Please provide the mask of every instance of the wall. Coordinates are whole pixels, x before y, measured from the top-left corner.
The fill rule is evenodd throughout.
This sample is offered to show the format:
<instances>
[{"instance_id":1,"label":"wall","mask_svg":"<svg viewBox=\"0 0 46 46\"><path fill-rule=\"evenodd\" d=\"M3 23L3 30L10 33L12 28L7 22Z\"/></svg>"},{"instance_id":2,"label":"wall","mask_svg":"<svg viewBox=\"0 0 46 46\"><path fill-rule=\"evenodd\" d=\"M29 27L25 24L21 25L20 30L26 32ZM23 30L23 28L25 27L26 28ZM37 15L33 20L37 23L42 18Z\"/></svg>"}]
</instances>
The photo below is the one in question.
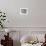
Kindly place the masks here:
<instances>
[{"instance_id":1,"label":"wall","mask_svg":"<svg viewBox=\"0 0 46 46\"><path fill-rule=\"evenodd\" d=\"M35 26L46 27L46 23L45 25L46 21L45 22L46 18L45 19L46 15L45 11L46 13L46 5L45 7L46 2L45 4L46 0L32 0L33 4L32 2L32 26Z\"/></svg>"},{"instance_id":2,"label":"wall","mask_svg":"<svg viewBox=\"0 0 46 46\"><path fill-rule=\"evenodd\" d=\"M16 0L13 1L9 1L9 3L10 5L9 5L9 10L10 12L9 13L12 13L13 12L13 14L10 14L12 17L11 19L15 21L10 21L10 23L9 26L14 26L14 27L17 26L17 27L23 27L24 26L24 27L35 27L36 26L36 27L44 27L45 26L46 27L46 21L45 20L46 20L46 5L45 5L46 3L45 2L46 2L46 0L20 0L19 1L18 0L16 1ZM26 7L29 8L29 14L27 16L23 16L19 14L19 8L21 8L21 7ZM14 15L15 17L13 17ZM16 19L14 20L14 18ZM12 25L10 25L11 23ZM14 26L14 25L16 25ZM14 2L14 3L13 3ZM21 3L20 3L21 2ZM13 6L12 6L13 5ZM12 10L12 11L11 10ZM16 13L15 13L16 12ZM13 22L14 22L14 23Z\"/></svg>"},{"instance_id":3,"label":"wall","mask_svg":"<svg viewBox=\"0 0 46 46\"><path fill-rule=\"evenodd\" d=\"M46 18L46 7L45 3L46 5L46 0L18 0L20 1L16 0L6 0L8 1L4 0L0 0L0 8L1 10L6 12L7 17L8 21L6 25L8 27L46 27L46 20L45 22ZM24 16L19 14L20 8L29 8L29 10L27 11L29 11L28 15L25 16L24 14Z\"/></svg>"},{"instance_id":4,"label":"wall","mask_svg":"<svg viewBox=\"0 0 46 46\"><path fill-rule=\"evenodd\" d=\"M27 16L22 16L19 14L20 8L24 8L25 7L25 8L29 8L30 9L30 6L29 6L30 4L29 3L30 1L27 0L24 0L22 1L22 0L19 0L19 1L18 0L8 0L6 1L6 0L2 0L0 1L0 5L1 7L0 8L1 10L6 12L6 14L8 19L8 23L6 24L7 27L25 26L25 23L27 26L30 21L28 23L26 22L31 19L29 17L31 17L30 15L29 16L27 15ZM27 24L26 23L27 23Z\"/></svg>"},{"instance_id":5,"label":"wall","mask_svg":"<svg viewBox=\"0 0 46 46\"><path fill-rule=\"evenodd\" d=\"M8 27L46 27L46 7L45 3L46 5L46 0L6 0L8 1L4 0L0 0L0 9L1 9L6 12L7 18L8 16L8 21L6 25ZM20 7L21 8L29 8L28 12L29 10L29 14L25 16L24 14L24 16L19 14Z\"/></svg>"}]
</instances>

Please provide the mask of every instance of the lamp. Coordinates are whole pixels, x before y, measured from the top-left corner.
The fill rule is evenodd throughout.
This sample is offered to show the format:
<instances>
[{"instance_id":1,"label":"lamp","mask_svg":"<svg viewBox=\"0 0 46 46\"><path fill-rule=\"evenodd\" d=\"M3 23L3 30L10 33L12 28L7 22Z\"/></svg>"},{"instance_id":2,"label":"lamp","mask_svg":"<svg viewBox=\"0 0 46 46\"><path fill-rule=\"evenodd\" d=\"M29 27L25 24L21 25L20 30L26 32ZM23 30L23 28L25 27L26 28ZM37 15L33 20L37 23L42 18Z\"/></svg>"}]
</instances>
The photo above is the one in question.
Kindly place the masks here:
<instances>
[{"instance_id":1,"label":"lamp","mask_svg":"<svg viewBox=\"0 0 46 46\"><path fill-rule=\"evenodd\" d=\"M9 31L10 33L9 29L5 29L5 31L7 34L8 37L9 35Z\"/></svg>"},{"instance_id":2,"label":"lamp","mask_svg":"<svg viewBox=\"0 0 46 46\"><path fill-rule=\"evenodd\" d=\"M9 33L9 29L5 29L5 32L8 33Z\"/></svg>"}]
</instances>

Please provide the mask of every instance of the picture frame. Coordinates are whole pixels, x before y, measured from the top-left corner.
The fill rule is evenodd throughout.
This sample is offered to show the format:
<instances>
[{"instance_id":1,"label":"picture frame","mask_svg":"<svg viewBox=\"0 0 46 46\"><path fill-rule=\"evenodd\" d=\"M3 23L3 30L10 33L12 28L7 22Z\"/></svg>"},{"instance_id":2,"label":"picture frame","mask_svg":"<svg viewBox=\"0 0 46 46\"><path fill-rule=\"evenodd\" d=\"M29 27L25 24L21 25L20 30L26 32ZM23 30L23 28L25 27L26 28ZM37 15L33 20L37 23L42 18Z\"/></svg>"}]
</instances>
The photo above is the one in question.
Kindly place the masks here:
<instances>
[{"instance_id":1,"label":"picture frame","mask_svg":"<svg viewBox=\"0 0 46 46\"><path fill-rule=\"evenodd\" d=\"M20 15L28 15L28 8L20 8Z\"/></svg>"}]
</instances>

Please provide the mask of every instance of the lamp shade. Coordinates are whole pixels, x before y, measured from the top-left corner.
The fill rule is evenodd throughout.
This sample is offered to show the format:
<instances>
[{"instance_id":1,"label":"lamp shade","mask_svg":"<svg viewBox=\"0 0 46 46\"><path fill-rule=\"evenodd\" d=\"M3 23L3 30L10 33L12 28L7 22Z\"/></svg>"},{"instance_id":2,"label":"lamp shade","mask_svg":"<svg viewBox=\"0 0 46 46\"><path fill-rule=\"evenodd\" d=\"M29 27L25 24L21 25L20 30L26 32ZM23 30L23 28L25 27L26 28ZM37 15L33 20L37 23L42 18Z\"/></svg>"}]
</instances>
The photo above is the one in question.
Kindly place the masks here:
<instances>
[{"instance_id":1,"label":"lamp shade","mask_svg":"<svg viewBox=\"0 0 46 46\"><path fill-rule=\"evenodd\" d=\"M9 29L5 29L5 31L6 33L10 32Z\"/></svg>"}]
</instances>

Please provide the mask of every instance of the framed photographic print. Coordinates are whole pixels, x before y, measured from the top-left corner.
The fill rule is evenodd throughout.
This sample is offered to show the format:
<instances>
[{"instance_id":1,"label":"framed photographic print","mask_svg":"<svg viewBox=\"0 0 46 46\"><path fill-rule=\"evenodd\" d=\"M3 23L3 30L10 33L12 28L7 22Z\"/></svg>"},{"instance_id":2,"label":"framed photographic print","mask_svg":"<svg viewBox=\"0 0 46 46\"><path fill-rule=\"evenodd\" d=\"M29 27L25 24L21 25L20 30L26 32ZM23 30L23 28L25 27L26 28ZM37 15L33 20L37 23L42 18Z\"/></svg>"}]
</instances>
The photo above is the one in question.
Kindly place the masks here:
<instances>
[{"instance_id":1,"label":"framed photographic print","mask_svg":"<svg viewBox=\"0 0 46 46\"><path fill-rule=\"evenodd\" d=\"M20 15L28 15L28 8L20 8Z\"/></svg>"}]
</instances>

